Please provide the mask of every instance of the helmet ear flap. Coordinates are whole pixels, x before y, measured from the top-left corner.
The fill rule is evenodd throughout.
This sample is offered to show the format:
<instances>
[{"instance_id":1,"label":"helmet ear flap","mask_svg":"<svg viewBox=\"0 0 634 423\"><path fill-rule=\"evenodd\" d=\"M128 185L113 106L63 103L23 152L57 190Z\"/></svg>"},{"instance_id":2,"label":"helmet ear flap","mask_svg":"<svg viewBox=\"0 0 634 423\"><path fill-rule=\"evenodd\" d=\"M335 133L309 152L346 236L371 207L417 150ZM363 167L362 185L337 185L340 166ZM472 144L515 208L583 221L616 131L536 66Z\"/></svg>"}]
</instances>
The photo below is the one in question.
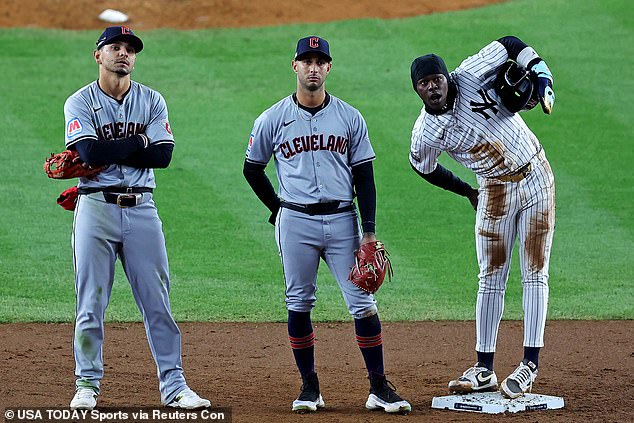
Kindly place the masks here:
<instances>
[{"instance_id":1,"label":"helmet ear flap","mask_svg":"<svg viewBox=\"0 0 634 423\"><path fill-rule=\"evenodd\" d=\"M539 102L533 76L529 71L521 67L513 61L507 61L499 70L494 83L494 88L501 100L504 106L512 113L516 113L522 110L529 110L535 107Z\"/></svg>"}]
</instances>

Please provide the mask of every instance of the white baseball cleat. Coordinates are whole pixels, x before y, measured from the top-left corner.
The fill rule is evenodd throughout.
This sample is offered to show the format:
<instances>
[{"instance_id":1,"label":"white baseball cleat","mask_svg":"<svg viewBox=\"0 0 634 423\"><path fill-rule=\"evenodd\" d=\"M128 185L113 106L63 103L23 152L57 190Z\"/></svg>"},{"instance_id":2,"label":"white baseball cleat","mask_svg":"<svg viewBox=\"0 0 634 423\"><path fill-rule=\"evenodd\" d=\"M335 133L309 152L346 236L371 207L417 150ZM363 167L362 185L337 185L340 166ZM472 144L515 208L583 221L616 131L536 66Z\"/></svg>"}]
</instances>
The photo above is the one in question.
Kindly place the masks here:
<instances>
[{"instance_id":1,"label":"white baseball cleat","mask_svg":"<svg viewBox=\"0 0 634 423\"><path fill-rule=\"evenodd\" d=\"M186 409L193 409L206 408L211 407L211 403L209 400L202 398L189 388L187 386L185 389L181 390L171 402L166 405L170 407Z\"/></svg>"},{"instance_id":2,"label":"white baseball cleat","mask_svg":"<svg viewBox=\"0 0 634 423\"><path fill-rule=\"evenodd\" d=\"M450 393L456 393L461 394L475 392L480 392L496 390L498 386L497 378L494 371L487 369L482 363L478 362L473 366L468 369L457 379L449 382L448 386Z\"/></svg>"},{"instance_id":3,"label":"white baseball cleat","mask_svg":"<svg viewBox=\"0 0 634 423\"><path fill-rule=\"evenodd\" d=\"M298 398L299 399L294 400L292 406L292 410L300 413L302 412L317 411L318 408L325 408L325 403L320 393L314 400L312 399L303 400Z\"/></svg>"},{"instance_id":4,"label":"white baseball cleat","mask_svg":"<svg viewBox=\"0 0 634 423\"><path fill-rule=\"evenodd\" d=\"M292 410L300 413L317 411L318 408L324 408L325 404L320 393L319 384L317 374L313 372L313 373L302 377L303 381L300 394L297 399L292 402Z\"/></svg>"},{"instance_id":5,"label":"white baseball cleat","mask_svg":"<svg viewBox=\"0 0 634 423\"><path fill-rule=\"evenodd\" d=\"M97 403L97 395L94 389L85 387L81 387L76 389L74 396L70 403L70 410L91 410L95 408Z\"/></svg>"},{"instance_id":6,"label":"white baseball cleat","mask_svg":"<svg viewBox=\"0 0 634 423\"><path fill-rule=\"evenodd\" d=\"M524 360L519 365L501 384L500 391L505 398L513 399L518 398L528 391L532 390L532 385L536 378L538 373L536 365L530 361Z\"/></svg>"},{"instance_id":7,"label":"white baseball cleat","mask_svg":"<svg viewBox=\"0 0 634 423\"><path fill-rule=\"evenodd\" d=\"M410 403L400 397L396 392L394 385L386 379L385 375L379 375L375 373L371 373L369 377L371 386L369 395L365 405L368 410L377 410L382 409L388 413L401 413L405 414L411 412L411 407Z\"/></svg>"}]
</instances>

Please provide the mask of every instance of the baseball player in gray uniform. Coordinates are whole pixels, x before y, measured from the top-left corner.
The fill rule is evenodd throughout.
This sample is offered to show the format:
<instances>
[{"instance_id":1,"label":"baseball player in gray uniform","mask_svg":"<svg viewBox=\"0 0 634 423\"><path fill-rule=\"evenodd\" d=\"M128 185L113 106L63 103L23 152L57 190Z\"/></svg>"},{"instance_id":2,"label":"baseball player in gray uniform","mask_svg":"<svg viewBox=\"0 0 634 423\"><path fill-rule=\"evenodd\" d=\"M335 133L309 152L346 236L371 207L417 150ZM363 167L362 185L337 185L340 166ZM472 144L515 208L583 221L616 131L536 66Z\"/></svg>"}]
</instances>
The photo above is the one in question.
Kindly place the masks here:
<instances>
[{"instance_id":1,"label":"baseball player in gray uniform","mask_svg":"<svg viewBox=\"0 0 634 423\"><path fill-rule=\"evenodd\" d=\"M82 160L92 166L108 165L94 180L81 178L78 186L79 196L74 216L72 239L77 304L74 343L76 390L70 405L70 409L91 409L95 407L103 372L102 347L104 336L104 316L111 292L116 258L120 259L129 282L137 305L142 314L151 351L157 366L161 399L164 405L189 409L210 406L210 402L200 397L187 387L181 364L181 334L171 314L169 297L170 281L167 255L162 227L152 195L155 184L153 168L166 168L170 163L174 142L165 101L159 93L130 79L137 55L143 48L143 42L127 26L108 27L97 40L94 58L99 67L99 78L70 96L64 106L66 125L66 147L77 151Z\"/></svg>"},{"instance_id":2,"label":"baseball player in gray uniform","mask_svg":"<svg viewBox=\"0 0 634 423\"><path fill-rule=\"evenodd\" d=\"M530 389L537 375L539 350L544 344L544 333L549 291L548 278L549 260L555 225L555 199L554 176L541 144L519 115L509 110L494 88L498 73L509 59L515 61L520 69L528 69L537 82L535 91L544 111L550 114L554 101L551 71L533 49L514 36L506 36L489 44L476 54L466 59L453 72L448 73L442 58L432 54L416 58L410 67L413 87L425 104L412 130L410 162L414 170L428 182L468 198L476 211L475 237L478 262L480 271L476 310L476 341L477 363L457 379L449 383L450 391L460 393L498 389L498 381L493 368L493 360L514 242L518 236L523 293L524 325L524 356L518 367L501 383L500 390L507 398L516 398ZM442 151L475 173L480 187L476 190L436 162Z\"/></svg>"},{"instance_id":3,"label":"baseball player in gray uniform","mask_svg":"<svg viewBox=\"0 0 634 423\"><path fill-rule=\"evenodd\" d=\"M297 91L268 108L255 121L246 153L244 175L257 196L271 212L269 222L275 225L275 236L284 271L289 340L303 382L300 395L292 404L292 409L299 412L314 411L324 406L314 362L315 337L310 316L316 300L316 279L320 258L325 261L338 283L349 311L354 318L357 342L365 361L370 381L370 394L365 406L370 409L382 409L388 412L406 412L411 410L410 404L398 396L386 379L384 372L381 327L375 298L351 283L347 277L354 263L354 251L362 243L374 241L376 198L372 162L375 158L365 122L358 110L325 91L325 80L332 66L328 41L316 36L309 36L298 41L292 68L297 76ZM275 192L264 170L273 155L279 183L279 197ZM356 192L361 218L361 230L353 201Z\"/></svg>"}]
</instances>

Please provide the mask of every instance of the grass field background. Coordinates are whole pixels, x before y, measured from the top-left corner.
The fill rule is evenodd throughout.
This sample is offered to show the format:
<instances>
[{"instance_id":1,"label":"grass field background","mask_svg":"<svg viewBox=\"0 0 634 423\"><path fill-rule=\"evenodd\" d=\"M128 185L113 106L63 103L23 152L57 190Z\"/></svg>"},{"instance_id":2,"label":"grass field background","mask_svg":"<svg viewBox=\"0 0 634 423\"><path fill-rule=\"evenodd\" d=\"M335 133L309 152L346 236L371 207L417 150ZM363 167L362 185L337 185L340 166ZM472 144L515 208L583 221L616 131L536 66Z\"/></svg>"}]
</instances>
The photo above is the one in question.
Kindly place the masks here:
<instances>
[{"instance_id":1,"label":"grass field background","mask_svg":"<svg viewBox=\"0 0 634 423\"><path fill-rule=\"evenodd\" d=\"M519 0L480 9L393 20L373 19L260 28L184 31L160 30L139 32L147 48L139 55L133 79L159 90L166 99L177 144L170 169L157 171L158 188L155 197L164 225L172 276L172 305L177 321L285 321L284 282L267 211L252 193L241 173L246 146L254 119L266 108L295 89L295 78L289 65L297 38L316 33L330 41L334 63L326 84L328 91L358 108L365 115L377 157L375 168L378 195L377 234L389 247L395 268L395 278L377 293L383 320L473 319L477 277L473 229L475 215L467 200L427 184L410 170L408 158L411 128L422 106L410 84L409 67L414 57L431 52L443 56L450 70L490 41L505 35L516 35L535 48L548 63L555 76L556 105L552 117L535 111L522 115L544 145L557 179L557 224L551 262L550 319L634 319L634 186L633 109L634 21L629 0ZM48 180L41 169L48 152L63 150L64 132L63 102L69 95L98 76L91 52L99 32L2 28L0 32L0 137L4 159L0 169L0 321L72 321L74 314L74 288L70 241L72 215L55 204L56 195L74 183ZM340 320L349 318L335 281L322 265L315 320ZM119 264L107 318L111 320L141 320ZM511 270L504 317L508 319L521 319L521 288L517 254ZM475 176L443 155L440 162L474 185ZM275 180L272 162L266 172Z\"/></svg>"}]
</instances>

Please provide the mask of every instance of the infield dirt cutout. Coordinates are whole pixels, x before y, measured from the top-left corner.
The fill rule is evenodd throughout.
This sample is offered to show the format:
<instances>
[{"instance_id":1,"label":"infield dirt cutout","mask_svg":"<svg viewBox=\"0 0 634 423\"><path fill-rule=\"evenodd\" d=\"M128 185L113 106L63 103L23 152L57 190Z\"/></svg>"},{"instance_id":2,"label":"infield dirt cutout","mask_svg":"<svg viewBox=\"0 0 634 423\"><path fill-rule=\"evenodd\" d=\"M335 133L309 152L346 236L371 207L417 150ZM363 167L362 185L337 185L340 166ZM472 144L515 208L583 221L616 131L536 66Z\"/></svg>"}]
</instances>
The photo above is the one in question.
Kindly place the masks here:
<instances>
[{"instance_id":1,"label":"infield dirt cutout","mask_svg":"<svg viewBox=\"0 0 634 423\"><path fill-rule=\"evenodd\" d=\"M188 384L218 407L233 409L233 422L274 422L297 421L342 422L380 421L491 422L499 420L564 422L587 421L615 422L632 421L634 413L634 321L547 321L545 346L540 357L540 372L532 392L565 397L565 409L490 416L430 409L432 397L446 395L448 382L474 363L475 322L383 322L383 333L387 375L403 397L411 402L414 410L407 416L390 416L363 408L369 389L361 355L356 345L353 322L315 324L316 344L316 363L326 408L313 415L295 415L289 409L301 386L288 341L285 323L180 323L183 339L183 363ZM106 7L120 10L131 16L128 25L137 30L167 27L181 29L272 25L301 22L317 22L364 17L394 18L487 5L500 0L406 0L387 2L376 0L325 0L312 7L306 2L283 0L264 2L241 0L178 1L168 0L96 0L3 0L0 12L0 27L31 27L77 29L102 29L107 25L96 18ZM72 344L73 324L5 324L0 326L0 409L11 407L66 407L72 397L74 386ZM105 373L99 403L100 407L158 406L160 402L156 371L141 323L107 324L104 351ZM522 321L502 321L496 356L496 373L501 380L516 367L522 355Z\"/></svg>"}]
</instances>

